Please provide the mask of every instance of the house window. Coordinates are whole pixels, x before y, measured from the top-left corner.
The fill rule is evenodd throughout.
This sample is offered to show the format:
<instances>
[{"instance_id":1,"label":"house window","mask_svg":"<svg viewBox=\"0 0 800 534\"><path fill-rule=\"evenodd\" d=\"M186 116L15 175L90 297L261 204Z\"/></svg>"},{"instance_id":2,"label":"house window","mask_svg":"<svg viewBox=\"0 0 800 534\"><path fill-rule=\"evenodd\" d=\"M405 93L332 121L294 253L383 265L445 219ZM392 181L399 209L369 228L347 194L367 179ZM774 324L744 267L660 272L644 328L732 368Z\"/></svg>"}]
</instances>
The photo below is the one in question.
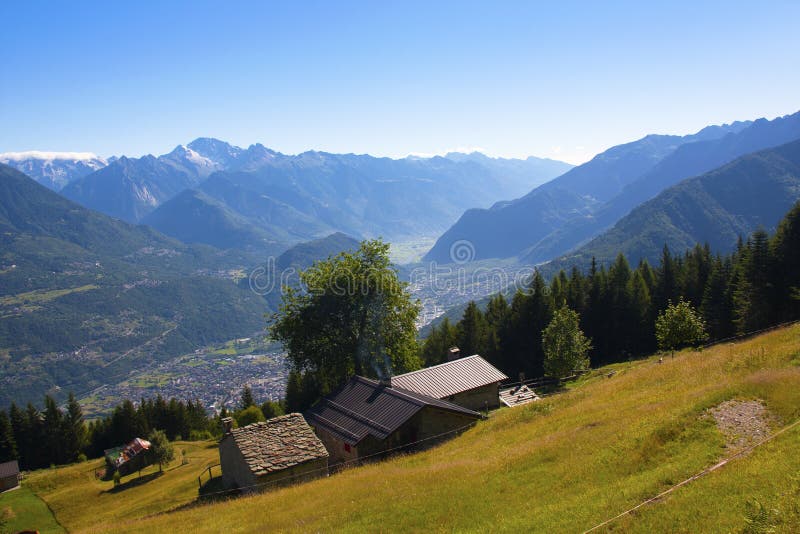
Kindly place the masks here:
<instances>
[{"instance_id":1,"label":"house window","mask_svg":"<svg viewBox=\"0 0 800 534\"><path fill-rule=\"evenodd\" d=\"M347 452L351 452L351 446L349 444L345 443L344 446L344 450Z\"/></svg>"}]
</instances>

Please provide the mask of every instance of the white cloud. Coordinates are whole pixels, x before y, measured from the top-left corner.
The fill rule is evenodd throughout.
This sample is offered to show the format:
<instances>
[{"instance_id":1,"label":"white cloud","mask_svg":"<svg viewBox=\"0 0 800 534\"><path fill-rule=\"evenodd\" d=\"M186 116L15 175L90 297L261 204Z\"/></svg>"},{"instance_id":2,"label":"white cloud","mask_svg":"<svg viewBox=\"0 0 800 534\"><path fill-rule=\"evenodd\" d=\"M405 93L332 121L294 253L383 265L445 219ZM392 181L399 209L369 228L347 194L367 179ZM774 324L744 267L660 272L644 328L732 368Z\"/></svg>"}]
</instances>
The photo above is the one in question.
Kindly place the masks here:
<instances>
[{"instance_id":1,"label":"white cloud","mask_svg":"<svg viewBox=\"0 0 800 534\"><path fill-rule=\"evenodd\" d=\"M75 160L86 161L96 159L100 159L96 154L88 152L61 152L39 151L26 151L22 152L14 152L0 153L0 160L9 161L20 161L28 159L51 160Z\"/></svg>"}]
</instances>

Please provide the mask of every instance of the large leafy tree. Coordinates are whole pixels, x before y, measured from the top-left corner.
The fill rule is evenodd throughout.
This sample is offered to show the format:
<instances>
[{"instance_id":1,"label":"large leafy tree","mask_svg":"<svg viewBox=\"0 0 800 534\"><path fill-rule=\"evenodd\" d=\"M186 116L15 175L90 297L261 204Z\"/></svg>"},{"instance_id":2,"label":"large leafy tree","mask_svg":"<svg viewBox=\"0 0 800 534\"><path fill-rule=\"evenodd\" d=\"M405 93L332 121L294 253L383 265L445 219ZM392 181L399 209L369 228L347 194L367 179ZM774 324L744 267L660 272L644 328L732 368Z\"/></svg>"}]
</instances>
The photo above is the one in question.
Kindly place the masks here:
<instances>
[{"instance_id":1,"label":"large leafy tree","mask_svg":"<svg viewBox=\"0 0 800 534\"><path fill-rule=\"evenodd\" d=\"M667 307L658 317L655 324L656 334L659 349L673 351L681 347L701 342L707 338L704 322L699 313L693 308L689 302L681 298L675 305L670 301Z\"/></svg>"},{"instance_id":2,"label":"large leafy tree","mask_svg":"<svg viewBox=\"0 0 800 534\"><path fill-rule=\"evenodd\" d=\"M345 252L315 264L300 274L301 288L285 288L280 309L273 317L270 330L273 337L284 344L292 367L302 381L312 381L318 395L324 395L354 374L374 377L416 369L420 364L416 339L415 321L419 311L419 304L413 301L389 260L389 245L379 240L363 241L358 250L351 253ZM305 404L311 401L303 395Z\"/></svg>"},{"instance_id":3,"label":"large leafy tree","mask_svg":"<svg viewBox=\"0 0 800 534\"><path fill-rule=\"evenodd\" d=\"M574 371L589 368L588 352L591 347L591 343L582 332L579 325L579 317L577 313L565 306L563 306L554 313L551 321L542 332L542 343L544 354L544 370L546 375L559 378L571 375Z\"/></svg>"}]
</instances>

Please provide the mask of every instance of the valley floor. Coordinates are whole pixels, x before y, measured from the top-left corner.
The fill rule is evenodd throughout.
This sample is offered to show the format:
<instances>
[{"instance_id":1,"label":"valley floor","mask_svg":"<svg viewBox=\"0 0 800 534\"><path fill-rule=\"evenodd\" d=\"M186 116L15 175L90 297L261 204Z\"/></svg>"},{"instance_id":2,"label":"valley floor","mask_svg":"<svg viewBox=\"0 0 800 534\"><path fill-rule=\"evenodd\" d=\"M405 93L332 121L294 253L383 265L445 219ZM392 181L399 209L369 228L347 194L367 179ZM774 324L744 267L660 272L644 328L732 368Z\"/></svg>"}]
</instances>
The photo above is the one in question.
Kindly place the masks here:
<instances>
[{"instance_id":1,"label":"valley floor","mask_svg":"<svg viewBox=\"0 0 800 534\"><path fill-rule=\"evenodd\" d=\"M216 463L214 444L194 445L189 465L173 467L163 476L115 494L80 470L92 469L90 464L40 472L30 478L30 487L50 505L59 521L70 531L112 532L163 532L188 529L196 532L331 531L410 531L485 532L490 531L585 532L742 450L736 436L724 435L718 428L719 417L759 417L758 432L773 433L800 419L800 324L737 343L721 344L702 351L685 351L660 362L658 357L607 367L588 374L566 392L519 408L500 410L461 436L431 450L349 470L324 479L276 491L163 513L191 501L197 493L197 477L205 466ZM667 495L596 530L634 532L740 532L749 527L785 532L800 531L800 425L796 425L763 445ZM752 402L723 404L727 401L758 401L764 409Z\"/></svg>"}]
</instances>

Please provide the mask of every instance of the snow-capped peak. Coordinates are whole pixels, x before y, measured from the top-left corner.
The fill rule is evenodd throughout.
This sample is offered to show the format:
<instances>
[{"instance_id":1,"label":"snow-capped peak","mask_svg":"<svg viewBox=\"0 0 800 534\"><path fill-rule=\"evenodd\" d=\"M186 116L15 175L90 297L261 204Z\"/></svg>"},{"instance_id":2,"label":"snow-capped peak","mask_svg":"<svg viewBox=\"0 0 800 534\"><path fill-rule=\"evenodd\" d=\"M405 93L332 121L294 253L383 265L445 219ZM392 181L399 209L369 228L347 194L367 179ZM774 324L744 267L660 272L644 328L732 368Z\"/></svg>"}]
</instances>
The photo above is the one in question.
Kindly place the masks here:
<instances>
[{"instance_id":1,"label":"snow-capped peak","mask_svg":"<svg viewBox=\"0 0 800 534\"><path fill-rule=\"evenodd\" d=\"M64 152L42 151L24 151L22 152L12 152L0 153L0 161L15 161L15 162L34 159L35 160L52 161L56 160L77 161L97 161L105 165L105 160L90 152Z\"/></svg>"}]
</instances>

